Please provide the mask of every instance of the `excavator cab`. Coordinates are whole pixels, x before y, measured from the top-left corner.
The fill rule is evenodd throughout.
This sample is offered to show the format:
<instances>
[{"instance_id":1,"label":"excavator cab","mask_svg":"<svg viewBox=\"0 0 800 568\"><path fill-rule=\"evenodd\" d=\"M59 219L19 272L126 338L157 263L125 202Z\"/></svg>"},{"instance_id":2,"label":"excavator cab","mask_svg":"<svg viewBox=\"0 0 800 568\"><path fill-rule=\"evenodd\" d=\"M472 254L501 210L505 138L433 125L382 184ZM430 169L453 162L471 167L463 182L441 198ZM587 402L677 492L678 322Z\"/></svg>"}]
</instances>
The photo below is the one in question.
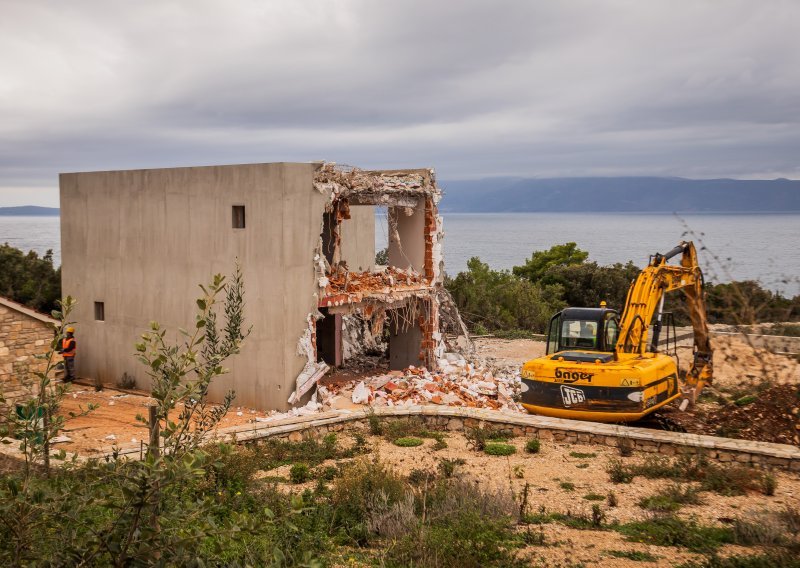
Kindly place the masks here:
<instances>
[{"instance_id":1,"label":"excavator cab","mask_svg":"<svg viewBox=\"0 0 800 568\"><path fill-rule=\"evenodd\" d=\"M566 308L552 317L549 323L548 330L546 354L559 353L567 360L581 361L586 360L594 361L597 357L591 354L581 356L580 352L586 351L601 352L612 355L617 341L619 325L619 313L615 310L604 307L598 308Z\"/></svg>"}]
</instances>

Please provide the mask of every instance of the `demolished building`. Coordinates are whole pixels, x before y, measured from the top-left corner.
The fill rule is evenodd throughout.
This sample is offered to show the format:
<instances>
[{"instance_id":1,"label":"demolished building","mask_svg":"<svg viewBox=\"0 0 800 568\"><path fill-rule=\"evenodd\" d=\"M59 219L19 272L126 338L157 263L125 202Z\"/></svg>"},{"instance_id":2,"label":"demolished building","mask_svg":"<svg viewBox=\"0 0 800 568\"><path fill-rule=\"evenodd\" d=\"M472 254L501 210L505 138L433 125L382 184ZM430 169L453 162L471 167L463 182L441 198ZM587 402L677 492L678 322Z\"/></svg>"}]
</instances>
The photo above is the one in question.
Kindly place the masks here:
<instances>
[{"instance_id":1,"label":"demolished building","mask_svg":"<svg viewBox=\"0 0 800 568\"><path fill-rule=\"evenodd\" d=\"M220 400L228 389L236 390L238 404L265 410L283 410L306 401L321 378L371 349L383 350L383 371L422 367L435 371L444 351L439 318L439 298L443 290L442 223L437 208L441 195L432 169L368 171L326 163L275 163L61 174L60 178L62 234L62 291L80 300L74 314L82 349L77 361L78 376L111 385L125 374L136 378L138 387L147 388L147 376L133 355L133 344L153 319L173 331L191 321L197 286L215 273L230 273L237 258L245 274L246 316L253 329L239 356L230 361L230 375L211 388L210 398ZM385 213L388 232L388 263L375 265L375 208Z\"/></svg>"}]
</instances>

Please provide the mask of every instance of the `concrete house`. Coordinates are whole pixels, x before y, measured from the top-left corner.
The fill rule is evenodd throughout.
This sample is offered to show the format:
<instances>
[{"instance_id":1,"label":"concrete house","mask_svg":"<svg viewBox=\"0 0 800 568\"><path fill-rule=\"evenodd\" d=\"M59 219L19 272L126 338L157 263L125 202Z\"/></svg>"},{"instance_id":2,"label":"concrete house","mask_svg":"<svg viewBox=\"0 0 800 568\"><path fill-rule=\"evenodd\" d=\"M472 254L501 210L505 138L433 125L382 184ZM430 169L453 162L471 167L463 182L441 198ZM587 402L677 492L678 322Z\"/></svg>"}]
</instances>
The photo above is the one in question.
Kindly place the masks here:
<instances>
[{"instance_id":1,"label":"concrete house","mask_svg":"<svg viewBox=\"0 0 800 568\"><path fill-rule=\"evenodd\" d=\"M231 274L237 258L244 273L247 323L253 327L240 355L229 361L230 374L213 385L210 398L219 400L230 387L238 393L234 405L283 410L308 398L318 380L331 368L340 367L356 351L343 320L353 316L370 332L388 339L388 364L393 370L421 364L433 369L442 351L437 299L442 280L441 221L436 208L441 195L432 170L366 171L323 163L269 163L256 164L60 174L63 292L79 300L74 315L80 347L77 376L113 385L125 373L136 378L138 388L148 388L146 371L134 358L134 344L153 319L173 331L192 324L199 284L208 282L214 273ZM375 207L386 208L389 231L389 266L375 267Z\"/></svg>"}]
</instances>

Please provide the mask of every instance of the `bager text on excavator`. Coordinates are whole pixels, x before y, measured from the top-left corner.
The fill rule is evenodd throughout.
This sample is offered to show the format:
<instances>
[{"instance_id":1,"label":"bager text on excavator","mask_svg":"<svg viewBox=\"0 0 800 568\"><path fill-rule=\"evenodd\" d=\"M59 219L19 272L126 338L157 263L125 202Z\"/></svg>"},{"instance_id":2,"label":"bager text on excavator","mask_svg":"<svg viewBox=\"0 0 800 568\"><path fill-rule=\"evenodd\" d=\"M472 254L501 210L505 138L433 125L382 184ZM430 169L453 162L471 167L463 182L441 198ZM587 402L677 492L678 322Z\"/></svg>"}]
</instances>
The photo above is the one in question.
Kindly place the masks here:
<instances>
[{"instance_id":1,"label":"bager text on excavator","mask_svg":"<svg viewBox=\"0 0 800 568\"><path fill-rule=\"evenodd\" d=\"M605 422L630 422L638 420L682 396L681 409L694 402L702 389L712 378L712 350L707 323L703 279L694 243L682 242L666 254L655 254L630 286L622 314L601 304L601 308L567 308L551 317L548 330L546 355L526 362L522 368L522 405L531 413L554 417ZM672 356L658 350L665 318L663 309L665 294L676 290L683 291L694 333L694 358L684 380L680 380L678 365ZM667 264L670 259L682 254L679 266Z\"/></svg>"}]
</instances>

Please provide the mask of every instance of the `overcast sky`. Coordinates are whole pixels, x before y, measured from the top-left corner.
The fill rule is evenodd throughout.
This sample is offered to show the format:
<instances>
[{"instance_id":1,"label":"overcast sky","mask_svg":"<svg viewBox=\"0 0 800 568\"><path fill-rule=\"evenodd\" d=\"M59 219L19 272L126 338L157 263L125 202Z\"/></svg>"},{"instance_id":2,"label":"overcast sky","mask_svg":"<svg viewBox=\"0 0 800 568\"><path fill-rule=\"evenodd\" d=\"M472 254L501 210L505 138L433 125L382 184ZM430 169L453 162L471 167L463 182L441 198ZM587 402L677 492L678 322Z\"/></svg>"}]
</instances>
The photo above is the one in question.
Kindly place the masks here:
<instances>
[{"instance_id":1,"label":"overcast sky","mask_svg":"<svg viewBox=\"0 0 800 568\"><path fill-rule=\"evenodd\" d=\"M252 162L329 160L366 167L435 167L440 179L511 176L660 175L749 178L800 177L800 1L738 1L451 1L199 1L169 2L0 0L0 205L58 205L58 172Z\"/></svg>"}]
</instances>

